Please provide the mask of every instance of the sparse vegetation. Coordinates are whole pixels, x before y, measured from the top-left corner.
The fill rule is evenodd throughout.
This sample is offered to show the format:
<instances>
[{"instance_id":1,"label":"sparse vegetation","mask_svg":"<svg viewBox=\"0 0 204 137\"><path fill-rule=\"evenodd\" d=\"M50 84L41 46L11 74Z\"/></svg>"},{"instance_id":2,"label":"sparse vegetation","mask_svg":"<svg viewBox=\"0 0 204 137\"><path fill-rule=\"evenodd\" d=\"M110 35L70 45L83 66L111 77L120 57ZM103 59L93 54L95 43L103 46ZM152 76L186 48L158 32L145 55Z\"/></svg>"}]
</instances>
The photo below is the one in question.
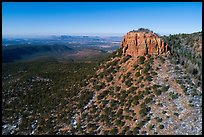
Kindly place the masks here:
<instances>
[{"instance_id":1,"label":"sparse vegetation","mask_svg":"<svg viewBox=\"0 0 204 137\"><path fill-rule=\"evenodd\" d=\"M159 125L159 127L160 129L164 129L164 125Z\"/></svg>"},{"instance_id":2,"label":"sparse vegetation","mask_svg":"<svg viewBox=\"0 0 204 137\"><path fill-rule=\"evenodd\" d=\"M155 125L150 125L149 128L151 130L153 130L155 127Z\"/></svg>"},{"instance_id":3,"label":"sparse vegetation","mask_svg":"<svg viewBox=\"0 0 204 137\"><path fill-rule=\"evenodd\" d=\"M179 113L175 112L174 111L174 115L178 117L179 115Z\"/></svg>"},{"instance_id":4,"label":"sparse vegetation","mask_svg":"<svg viewBox=\"0 0 204 137\"><path fill-rule=\"evenodd\" d=\"M172 62L176 64L180 63L183 67L185 67L189 74L192 74L193 77L197 79L197 82L201 80L202 78L201 66L202 62L202 58L200 54L199 48L202 43L201 44L202 38L202 32L195 32L197 33L187 34L181 34L171 35L168 37L163 37L166 42L170 45L171 45L172 61ZM175 68L178 69L178 68L179 67Z\"/></svg>"},{"instance_id":5,"label":"sparse vegetation","mask_svg":"<svg viewBox=\"0 0 204 137\"><path fill-rule=\"evenodd\" d=\"M163 92L164 92L168 91L169 87L170 86L162 85L161 90Z\"/></svg>"},{"instance_id":6,"label":"sparse vegetation","mask_svg":"<svg viewBox=\"0 0 204 137\"><path fill-rule=\"evenodd\" d=\"M131 80L132 82L132 78L128 79L125 83L129 88L132 84Z\"/></svg>"},{"instance_id":7,"label":"sparse vegetation","mask_svg":"<svg viewBox=\"0 0 204 137\"><path fill-rule=\"evenodd\" d=\"M122 61L122 63L124 63L130 59L131 57L132 56L128 55L124 57Z\"/></svg>"},{"instance_id":8,"label":"sparse vegetation","mask_svg":"<svg viewBox=\"0 0 204 137\"><path fill-rule=\"evenodd\" d=\"M128 55L122 55L122 50L127 50L127 47L119 49L99 64L92 61L88 63L72 61L70 64L66 62L60 63L59 61L46 63L46 68L43 63L31 66L36 68L29 71L29 66L22 67L21 65L13 66L23 71L19 73L10 74L11 70L8 70L3 66L6 76L3 72L2 80L4 77L3 90L2 94L5 99L2 102L3 121L12 124L18 117L22 117L23 124L19 125L19 130L22 134L25 130L30 132L35 131L31 128L36 125L35 135L39 132L43 134L81 134L94 135L100 133L110 135L121 135L156 134L167 133L168 127L164 127L171 122L178 122L182 121L178 115L184 116L183 105L184 107L197 110L200 106L198 99L203 95L199 91L198 85L200 81L195 82L182 67L185 67L196 78L200 73L199 66L193 67L189 60L193 61L196 57L192 59L191 55L183 55L188 58L186 63L181 54L188 54L181 51L175 51L175 49L182 49L178 43L179 48L173 47L173 53L176 57L159 56L155 55L139 56L136 60ZM22 111L17 110L17 106L23 107ZM7 83L13 79L17 80L15 82ZM20 100L15 98L16 95L20 96ZM28 69L30 74L25 73ZM25 86L32 84L32 87ZM179 91L181 87L183 93ZM171 63L174 61L177 65ZM188 95L190 96L183 96L183 94ZM192 67L192 71L188 65ZM182 102L186 102L185 106ZM186 107L187 103L190 107Z\"/></svg>"},{"instance_id":9,"label":"sparse vegetation","mask_svg":"<svg viewBox=\"0 0 204 137\"><path fill-rule=\"evenodd\" d=\"M178 93L170 92L169 95L172 99L177 99L178 97Z\"/></svg>"},{"instance_id":10,"label":"sparse vegetation","mask_svg":"<svg viewBox=\"0 0 204 137\"><path fill-rule=\"evenodd\" d=\"M7 100L11 100L14 96L17 99L6 103L3 99L2 110L2 120L6 121L12 117L14 117L7 123L12 125L12 121L15 121L17 117L22 118L22 123L19 127L19 134L27 129L25 128L31 129L30 125L35 119L38 120L39 132L47 131L52 130L53 132L55 127L66 120L69 124L70 123L73 112L76 108L81 109L86 105L93 95L93 90L87 90L84 92L80 92L79 85L86 85L87 81L85 79L93 75L95 71L94 67L98 66L96 62L90 63L77 62L69 61L59 62L53 59L44 59L27 62L18 63L10 64L3 64L2 77L12 76L8 79L2 81L4 84L2 88L2 97ZM51 114L58 116L57 119L53 118L50 118ZM81 94L78 99L76 98L79 93ZM22 113L22 117L18 114ZM9 95L7 91L10 91ZM55 121L57 120L57 124ZM9 82L14 81L11 83Z\"/></svg>"},{"instance_id":11,"label":"sparse vegetation","mask_svg":"<svg viewBox=\"0 0 204 137\"><path fill-rule=\"evenodd\" d=\"M158 90L154 90L155 95L159 96L160 94L161 96L161 92L162 93L160 89L156 89Z\"/></svg>"},{"instance_id":12,"label":"sparse vegetation","mask_svg":"<svg viewBox=\"0 0 204 137\"><path fill-rule=\"evenodd\" d=\"M138 64L144 64L145 58L144 56L139 56L138 59Z\"/></svg>"},{"instance_id":13,"label":"sparse vegetation","mask_svg":"<svg viewBox=\"0 0 204 137\"><path fill-rule=\"evenodd\" d=\"M146 116L151 109L152 108L148 107L145 105L146 106L142 106L139 112L142 117Z\"/></svg>"},{"instance_id":14,"label":"sparse vegetation","mask_svg":"<svg viewBox=\"0 0 204 137\"><path fill-rule=\"evenodd\" d=\"M136 72L135 75L137 77L141 76L140 73L141 72Z\"/></svg>"},{"instance_id":15,"label":"sparse vegetation","mask_svg":"<svg viewBox=\"0 0 204 137\"><path fill-rule=\"evenodd\" d=\"M156 117L157 122L162 122L162 118Z\"/></svg>"}]
</instances>

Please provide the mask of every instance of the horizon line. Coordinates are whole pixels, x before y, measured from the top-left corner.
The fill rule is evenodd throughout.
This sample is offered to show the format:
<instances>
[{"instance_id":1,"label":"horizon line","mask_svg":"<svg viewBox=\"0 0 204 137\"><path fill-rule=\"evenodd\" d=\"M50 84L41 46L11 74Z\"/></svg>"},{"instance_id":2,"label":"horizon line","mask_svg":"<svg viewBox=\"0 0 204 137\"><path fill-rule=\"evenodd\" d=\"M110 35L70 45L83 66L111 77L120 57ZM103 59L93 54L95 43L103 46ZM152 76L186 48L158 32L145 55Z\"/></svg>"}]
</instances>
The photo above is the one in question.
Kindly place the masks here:
<instances>
[{"instance_id":1,"label":"horizon line","mask_svg":"<svg viewBox=\"0 0 204 137\"><path fill-rule=\"evenodd\" d=\"M127 32L123 33L72 33L68 34L70 33L62 34L64 33L60 34L2 34L2 38L13 37L11 38L19 37L17 38L24 37L28 37L26 38L33 37L31 38L36 37L45 37L60 36L64 35L67 36L88 36L92 37L90 36L106 37L123 37ZM188 33L189 32L173 33L164 33L160 32L162 33L154 32L155 33L156 33L162 36L174 35L179 34L190 34L200 32L202 32L202 30L198 31L196 31Z\"/></svg>"}]
</instances>

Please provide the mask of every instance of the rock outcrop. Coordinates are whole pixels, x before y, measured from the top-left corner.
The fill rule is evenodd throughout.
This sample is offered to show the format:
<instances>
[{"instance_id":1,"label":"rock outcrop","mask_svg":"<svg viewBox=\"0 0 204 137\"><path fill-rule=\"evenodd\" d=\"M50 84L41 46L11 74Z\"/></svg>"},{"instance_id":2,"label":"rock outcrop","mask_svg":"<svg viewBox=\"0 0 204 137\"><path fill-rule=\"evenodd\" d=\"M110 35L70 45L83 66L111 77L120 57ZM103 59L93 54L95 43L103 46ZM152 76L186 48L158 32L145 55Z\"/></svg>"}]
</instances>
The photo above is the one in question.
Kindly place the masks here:
<instances>
[{"instance_id":1,"label":"rock outcrop","mask_svg":"<svg viewBox=\"0 0 204 137\"><path fill-rule=\"evenodd\" d=\"M169 52L169 48L167 44L165 43L163 39L162 39L156 34L152 32L133 31L130 31L124 36L121 44L122 52L125 55L131 55L132 57L143 56L149 54L153 55L157 55Z\"/></svg>"}]
</instances>

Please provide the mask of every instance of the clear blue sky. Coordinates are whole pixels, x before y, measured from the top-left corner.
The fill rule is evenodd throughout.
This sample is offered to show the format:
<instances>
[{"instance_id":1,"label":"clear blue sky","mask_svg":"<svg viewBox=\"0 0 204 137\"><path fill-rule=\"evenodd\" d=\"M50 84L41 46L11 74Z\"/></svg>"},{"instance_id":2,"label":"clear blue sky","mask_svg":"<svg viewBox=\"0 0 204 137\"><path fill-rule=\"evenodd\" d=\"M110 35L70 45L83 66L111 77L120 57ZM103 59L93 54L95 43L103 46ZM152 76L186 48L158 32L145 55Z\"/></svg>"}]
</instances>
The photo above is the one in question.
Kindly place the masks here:
<instances>
[{"instance_id":1,"label":"clear blue sky","mask_svg":"<svg viewBox=\"0 0 204 137\"><path fill-rule=\"evenodd\" d=\"M148 28L159 34L191 33L203 30L202 29L202 2L132 2L48 2L2 2L2 32L3 36L10 35L62 35L60 34L74 35L123 35L128 31L142 27Z\"/></svg>"}]
</instances>

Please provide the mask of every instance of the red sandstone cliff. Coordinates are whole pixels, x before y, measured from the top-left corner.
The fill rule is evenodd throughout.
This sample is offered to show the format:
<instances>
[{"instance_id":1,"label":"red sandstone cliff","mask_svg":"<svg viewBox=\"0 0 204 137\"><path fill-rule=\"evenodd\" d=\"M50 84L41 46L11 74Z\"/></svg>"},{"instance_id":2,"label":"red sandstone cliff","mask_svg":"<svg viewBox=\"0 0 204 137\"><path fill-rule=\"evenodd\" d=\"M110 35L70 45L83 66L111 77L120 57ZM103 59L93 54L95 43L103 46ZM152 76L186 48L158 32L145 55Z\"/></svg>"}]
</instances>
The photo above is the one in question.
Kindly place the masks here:
<instances>
[{"instance_id":1,"label":"red sandstone cliff","mask_svg":"<svg viewBox=\"0 0 204 137\"><path fill-rule=\"evenodd\" d=\"M121 45L122 50L123 48L123 54L126 55L130 55L134 57L139 56L141 56L149 54L153 55L157 55L161 54L166 53L169 51L168 45L164 43L164 41L156 34L152 32L141 32L135 31L137 32L132 31L130 32L129 32L124 36Z\"/></svg>"}]
</instances>

